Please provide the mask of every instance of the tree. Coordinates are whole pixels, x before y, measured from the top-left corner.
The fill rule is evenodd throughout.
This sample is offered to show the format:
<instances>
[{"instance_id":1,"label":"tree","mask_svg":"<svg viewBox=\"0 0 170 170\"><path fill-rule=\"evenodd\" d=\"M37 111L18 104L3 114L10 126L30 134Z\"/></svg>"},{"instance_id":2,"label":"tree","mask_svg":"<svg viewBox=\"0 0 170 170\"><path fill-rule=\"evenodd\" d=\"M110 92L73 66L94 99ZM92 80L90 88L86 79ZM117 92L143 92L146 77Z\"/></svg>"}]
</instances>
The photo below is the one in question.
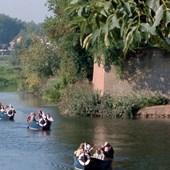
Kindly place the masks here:
<instances>
[{"instance_id":1,"label":"tree","mask_svg":"<svg viewBox=\"0 0 170 170\"><path fill-rule=\"evenodd\" d=\"M14 19L2 14L0 14L0 44L9 44L10 41L24 28L24 26L23 22L19 21L21 20Z\"/></svg>"},{"instance_id":2,"label":"tree","mask_svg":"<svg viewBox=\"0 0 170 170\"><path fill-rule=\"evenodd\" d=\"M62 63L66 62L66 60L74 62L76 73L76 79L88 78L90 81L92 78L92 69L93 61L90 53L86 50L81 47L79 39L79 33L77 33L77 31L72 30L72 29L69 24L68 24L70 20L70 16L66 13L66 9L70 3L70 1L68 0L62 1L64 0L48 0L48 4L49 10L50 10L54 13L53 16L45 20L44 27L48 36L51 40L56 42L59 49L60 54L61 58L63 61Z\"/></svg>"},{"instance_id":3,"label":"tree","mask_svg":"<svg viewBox=\"0 0 170 170\"><path fill-rule=\"evenodd\" d=\"M45 40L40 37L34 37L30 46L26 48L21 48L19 55L19 58L22 69L23 85L24 88L31 90L36 90L41 86L42 88L42 85L43 81L55 75L59 66L60 59L59 58L57 54L57 48Z\"/></svg>"},{"instance_id":4,"label":"tree","mask_svg":"<svg viewBox=\"0 0 170 170\"><path fill-rule=\"evenodd\" d=\"M67 12L70 17L70 22L72 29L80 31L80 39L82 47L87 49L90 47L94 48L98 47L97 50L101 50L102 43L103 45L102 51L109 48L115 49L119 51L123 51L124 57L125 57L128 51L133 50L137 48L149 45L161 47L163 43L163 47L169 47L169 43L168 38L170 35L170 31L168 27L170 26L170 4L169 0L110 0L94 0L90 1L78 0L72 0L67 8Z\"/></svg>"}]
</instances>

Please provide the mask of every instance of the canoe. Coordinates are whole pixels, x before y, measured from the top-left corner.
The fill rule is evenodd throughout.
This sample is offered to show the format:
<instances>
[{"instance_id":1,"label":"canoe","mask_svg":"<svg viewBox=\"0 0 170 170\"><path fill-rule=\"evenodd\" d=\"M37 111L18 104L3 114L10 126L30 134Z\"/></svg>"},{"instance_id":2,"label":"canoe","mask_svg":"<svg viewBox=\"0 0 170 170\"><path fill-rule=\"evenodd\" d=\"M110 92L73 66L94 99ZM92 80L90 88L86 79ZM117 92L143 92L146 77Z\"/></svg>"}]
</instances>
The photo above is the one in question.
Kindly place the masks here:
<instances>
[{"instance_id":1,"label":"canoe","mask_svg":"<svg viewBox=\"0 0 170 170\"><path fill-rule=\"evenodd\" d=\"M9 110L7 111L3 110L5 111L0 111L0 120L14 120L15 112L16 114L15 110Z\"/></svg>"},{"instance_id":2,"label":"canoe","mask_svg":"<svg viewBox=\"0 0 170 170\"><path fill-rule=\"evenodd\" d=\"M39 112L31 112L27 117L28 128L32 130L48 131L50 130L52 122L54 121L52 117L49 113L46 113L40 110Z\"/></svg>"},{"instance_id":3,"label":"canoe","mask_svg":"<svg viewBox=\"0 0 170 170\"><path fill-rule=\"evenodd\" d=\"M50 130L51 124L51 122L49 121L47 121L43 124L41 124L41 121L33 120L29 122L28 123L28 129L35 130L46 131Z\"/></svg>"},{"instance_id":4,"label":"canoe","mask_svg":"<svg viewBox=\"0 0 170 170\"><path fill-rule=\"evenodd\" d=\"M112 159L106 160L101 160L96 158L90 157L89 156L89 161L87 158L84 163L84 165L75 155L74 158L74 166L75 170L112 170Z\"/></svg>"}]
</instances>

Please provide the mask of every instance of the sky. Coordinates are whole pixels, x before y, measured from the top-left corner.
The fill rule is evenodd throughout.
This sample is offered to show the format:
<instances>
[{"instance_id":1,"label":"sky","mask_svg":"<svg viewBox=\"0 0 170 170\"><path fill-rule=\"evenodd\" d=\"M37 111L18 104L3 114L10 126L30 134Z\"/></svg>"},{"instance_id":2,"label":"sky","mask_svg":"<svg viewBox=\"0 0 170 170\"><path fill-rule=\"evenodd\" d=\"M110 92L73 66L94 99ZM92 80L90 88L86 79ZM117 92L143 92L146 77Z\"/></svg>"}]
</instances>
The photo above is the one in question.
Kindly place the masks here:
<instances>
[{"instance_id":1,"label":"sky","mask_svg":"<svg viewBox=\"0 0 170 170\"><path fill-rule=\"evenodd\" d=\"M23 21L30 22L30 21L34 21L35 23L39 23L43 22L46 17L50 15L49 11L48 13L48 7L44 4L48 1L46 0L0 0L0 14L4 14L9 16L13 18L17 18Z\"/></svg>"}]
</instances>

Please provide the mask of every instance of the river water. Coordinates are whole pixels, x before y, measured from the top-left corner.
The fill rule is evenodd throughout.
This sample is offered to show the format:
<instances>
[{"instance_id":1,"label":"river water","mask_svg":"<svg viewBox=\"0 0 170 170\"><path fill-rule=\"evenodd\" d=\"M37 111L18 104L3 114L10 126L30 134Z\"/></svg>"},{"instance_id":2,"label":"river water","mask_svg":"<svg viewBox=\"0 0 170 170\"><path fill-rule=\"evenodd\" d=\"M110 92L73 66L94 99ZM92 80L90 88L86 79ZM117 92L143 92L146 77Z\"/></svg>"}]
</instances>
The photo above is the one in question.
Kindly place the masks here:
<instances>
[{"instance_id":1,"label":"river water","mask_svg":"<svg viewBox=\"0 0 170 170\"><path fill-rule=\"evenodd\" d=\"M2 92L0 95L0 101L7 104L11 103L15 107L17 112L14 122L6 121L0 121L0 169L3 170L73 170L73 153L80 143L84 141L100 145L107 140L112 144L115 150L115 159L113 163L113 170L170 170L170 121L166 120L115 120L93 119L89 119L83 118L83 119L63 117L59 115L56 108L43 105L36 99L25 96L21 96L16 93L8 93ZM26 118L27 114L38 109L43 109L47 112L51 113L55 120L49 133L45 132L36 132L27 129Z\"/></svg>"}]
</instances>

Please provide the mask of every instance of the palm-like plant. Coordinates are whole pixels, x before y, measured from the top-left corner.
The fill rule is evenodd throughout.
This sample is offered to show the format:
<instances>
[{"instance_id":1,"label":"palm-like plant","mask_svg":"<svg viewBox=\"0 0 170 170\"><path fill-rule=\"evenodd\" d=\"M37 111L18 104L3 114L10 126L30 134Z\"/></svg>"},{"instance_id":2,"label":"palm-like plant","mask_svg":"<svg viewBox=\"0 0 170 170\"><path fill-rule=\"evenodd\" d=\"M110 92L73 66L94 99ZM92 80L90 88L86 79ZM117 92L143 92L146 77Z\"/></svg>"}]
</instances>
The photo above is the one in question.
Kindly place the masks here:
<instances>
[{"instance_id":1,"label":"palm-like plant","mask_svg":"<svg viewBox=\"0 0 170 170\"><path fill-rule=\"evenodd\" d=\"M170 29L168 29L170 21L170 1L168 0L111 0L85 0L72 0L67 10L70 17L72 28L78 30L80 34L80 39L81 43L84 48L88 48L90 46L97 45L100 43L104 43L106 48L109 47L115 47L120 46L125 56L128 50L132 50L145 44L151 43L153 45L160 45L158 39L166 43L168 43L167 39L170 34Z\"/></svg>"}]
</instances>

